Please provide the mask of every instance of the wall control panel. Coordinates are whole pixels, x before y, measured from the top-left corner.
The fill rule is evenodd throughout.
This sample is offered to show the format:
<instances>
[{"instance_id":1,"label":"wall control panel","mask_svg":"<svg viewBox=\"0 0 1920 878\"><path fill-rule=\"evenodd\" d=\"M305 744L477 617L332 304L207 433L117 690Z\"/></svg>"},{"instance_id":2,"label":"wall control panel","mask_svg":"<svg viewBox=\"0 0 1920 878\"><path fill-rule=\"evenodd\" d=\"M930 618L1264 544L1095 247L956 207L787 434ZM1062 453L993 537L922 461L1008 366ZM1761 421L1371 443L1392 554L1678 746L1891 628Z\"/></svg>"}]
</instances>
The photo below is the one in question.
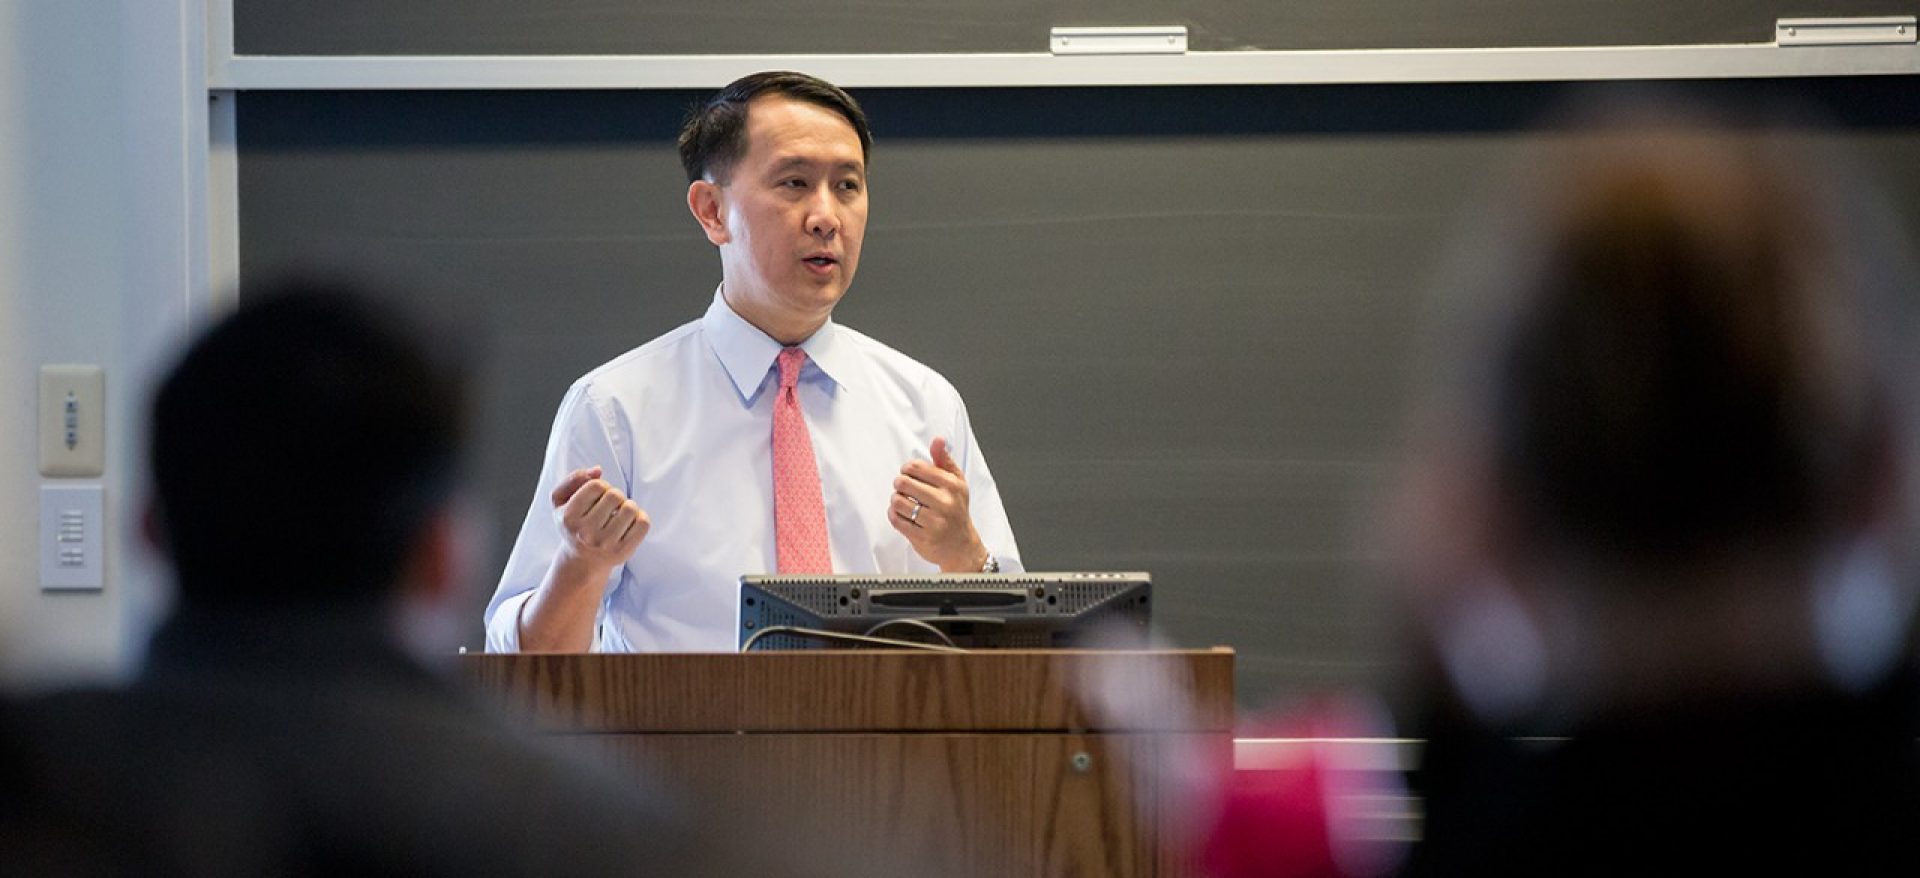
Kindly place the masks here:
<instances>
[{"instance_id":1,"label":"wall control panel","mask_svg":"<svg viewBox=\"0 0 1920 878\"><path fill-rule=\"evenodd\" d=\"M41 588L50 591L75 591L100 590L104 583L103 490L99 484L87 485L43 485L40 494L39 562Z\"/></svg>"}]
</instances>

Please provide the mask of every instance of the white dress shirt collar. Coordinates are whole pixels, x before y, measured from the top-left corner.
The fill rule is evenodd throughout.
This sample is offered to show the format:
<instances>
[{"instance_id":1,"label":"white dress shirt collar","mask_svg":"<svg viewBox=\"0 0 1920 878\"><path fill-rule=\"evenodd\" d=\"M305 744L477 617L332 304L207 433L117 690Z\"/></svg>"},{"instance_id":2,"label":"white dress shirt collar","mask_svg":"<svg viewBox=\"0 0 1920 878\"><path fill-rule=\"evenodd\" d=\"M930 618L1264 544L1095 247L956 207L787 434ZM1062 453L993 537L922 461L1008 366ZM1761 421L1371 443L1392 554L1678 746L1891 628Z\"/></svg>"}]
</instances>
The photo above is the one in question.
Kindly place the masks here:
<instances>
[{"instance_id":1,"label":"white dress shirt collar","mask_svg":"<svg viewBox=\"0 0 1920 878\"><path fill-rule=\"evenodd\" d=\"M736 313L726 301L721 288L716 288L714 299L701 322L703 333L745 403L751 404L765 380L783 346ZM808 354L808 365L801 375L805 381L807 371L817 370L837 388L845 388L854 370L852 354L836 324L830 319L799 346Z\"/></svg>"}]
</instances>

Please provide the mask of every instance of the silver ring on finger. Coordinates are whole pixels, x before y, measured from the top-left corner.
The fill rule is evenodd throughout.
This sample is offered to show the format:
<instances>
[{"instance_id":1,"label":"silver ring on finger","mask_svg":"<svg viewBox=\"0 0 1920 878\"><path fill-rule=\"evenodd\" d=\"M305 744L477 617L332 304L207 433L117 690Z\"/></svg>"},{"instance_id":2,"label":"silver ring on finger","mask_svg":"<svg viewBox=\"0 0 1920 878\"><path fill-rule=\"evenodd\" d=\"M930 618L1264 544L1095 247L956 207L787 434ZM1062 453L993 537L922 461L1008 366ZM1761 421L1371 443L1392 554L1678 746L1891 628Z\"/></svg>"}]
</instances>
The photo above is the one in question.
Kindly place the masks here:
<instances>
[{"instance_id":1,"label":"silver ring on finger","mask_svg":"<svg viewBox=\"0 0 1920 878\"><path fill-rule=\"evenodd\" d=\"M917 517L924 507L924 504L916 498L909 498L913 500L914 506L906 518L911 522L917 524Z\"/></svg>"}]
</instances>

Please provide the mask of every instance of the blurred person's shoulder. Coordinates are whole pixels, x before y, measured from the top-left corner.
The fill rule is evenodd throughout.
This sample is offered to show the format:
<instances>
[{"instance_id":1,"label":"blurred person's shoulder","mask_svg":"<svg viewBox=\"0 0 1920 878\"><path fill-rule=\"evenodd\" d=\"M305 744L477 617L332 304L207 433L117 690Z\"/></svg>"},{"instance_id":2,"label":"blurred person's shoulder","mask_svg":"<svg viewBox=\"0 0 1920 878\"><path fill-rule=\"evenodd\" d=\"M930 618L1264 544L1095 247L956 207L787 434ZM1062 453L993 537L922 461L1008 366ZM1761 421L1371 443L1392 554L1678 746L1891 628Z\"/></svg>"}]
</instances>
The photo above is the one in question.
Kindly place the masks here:
<instances>
[{"instance_id":1,"label":"blurred person's shoulder","mask_svg":"<svg viewBox=\"0 0 1920 878\"><path fill-rule=\"evenodd\" d=\"M57 865L73 860L74 850L139 851L138 857L89 855L86 871L153 874L264 874L296 872L317 866L340 873L611 875L655 874L656 864L697 875L700 857L671 801L645 786L637 773L557 750L433 674L392 669L362 676L360 686L325 680L297 681L277 674L172 673L126 687L71 690L23 701L9 711L8 738L20 784L37 802L41 830L54 825L73 840L35 859Z\"/></svg>"},{"instance_id":2,"label":"blurred person's shoulder","mask_svg":"<svg viewBox=\"0 0 1920 878\"><path fill-rule=\"evenodd\" d=\"M1710 698L1666 710L1606 717L1544 739L1456 729L1437 733L1424 750L1421 773L1426 822L1409 875L1850 873L1905 874L1920 872L1920 845L1913 844L1910 828L1920 822L1920 747L1915 746L1916 677L1905 671L1872 690L1853 694L1830 689Z\"/></svg>"}]
</instances>

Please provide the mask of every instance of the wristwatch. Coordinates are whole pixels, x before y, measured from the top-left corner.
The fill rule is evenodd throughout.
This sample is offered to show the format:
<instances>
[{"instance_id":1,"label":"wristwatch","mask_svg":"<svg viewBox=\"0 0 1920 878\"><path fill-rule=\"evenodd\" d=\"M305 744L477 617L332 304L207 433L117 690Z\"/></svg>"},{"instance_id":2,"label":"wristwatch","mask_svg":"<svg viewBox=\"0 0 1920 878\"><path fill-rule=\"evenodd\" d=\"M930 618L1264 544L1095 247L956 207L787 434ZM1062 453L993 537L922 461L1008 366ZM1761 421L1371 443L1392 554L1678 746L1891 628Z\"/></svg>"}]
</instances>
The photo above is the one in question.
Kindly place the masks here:
<instances>
[{"instance_id":1,"label":"wristwatch","mask_svg":"<svg viewBox=\"0 0 1920 878\"><path fill-rule=\"evenodd\" d=\"M991 553L988 553L980 572L988 574L993 574L1001 572L1001 566L998 558Z\"/></svg>"}]
</instances>

